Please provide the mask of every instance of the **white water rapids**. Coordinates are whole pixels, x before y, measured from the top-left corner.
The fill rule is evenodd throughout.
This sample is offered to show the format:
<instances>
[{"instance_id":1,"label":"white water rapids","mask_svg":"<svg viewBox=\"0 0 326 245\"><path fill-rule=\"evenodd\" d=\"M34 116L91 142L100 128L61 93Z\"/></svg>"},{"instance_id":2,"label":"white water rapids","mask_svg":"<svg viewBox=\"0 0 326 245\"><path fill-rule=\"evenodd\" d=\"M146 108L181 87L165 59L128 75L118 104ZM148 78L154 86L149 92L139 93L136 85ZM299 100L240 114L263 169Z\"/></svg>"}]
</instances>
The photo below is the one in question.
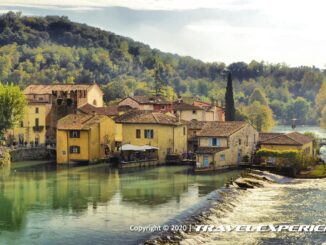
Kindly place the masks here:
<instances>
[{"instance_id":1,"label":"white water rapids","mask_svg":"<svg viewBox=\"0 0 326 245\"><path fill-rule=\"evenodd\" d=\"M233 188L222 204L210 209L212 212L204 224L219 226L220 225L252 225L254 226L270 224L276 225L280 224L299 225L326 225L326 179L306 180L290 179L264 172L264 175L276 181L276 183L272 183L264 182L264 187L244 190ZM181 242L182 245L213 244L286 244L321 244L326 242L326 233L296 232L239 232L234 231L225 233L215 232L206 232L185 234L184 238Z\"/></svg>"}]
</instances>

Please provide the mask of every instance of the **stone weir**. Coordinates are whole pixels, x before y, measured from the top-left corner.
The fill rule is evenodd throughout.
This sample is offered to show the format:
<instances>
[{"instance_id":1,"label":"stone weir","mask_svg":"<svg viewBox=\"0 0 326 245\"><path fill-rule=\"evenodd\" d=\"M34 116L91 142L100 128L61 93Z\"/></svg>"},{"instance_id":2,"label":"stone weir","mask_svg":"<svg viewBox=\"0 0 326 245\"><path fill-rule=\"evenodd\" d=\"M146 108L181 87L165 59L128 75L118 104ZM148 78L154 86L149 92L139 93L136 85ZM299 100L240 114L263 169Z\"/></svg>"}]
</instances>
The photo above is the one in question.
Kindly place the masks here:
<instances>
[{"instance_id":1,"label":"stone weir","mask_svg":"<svg viewBox=\"0 0 326 245\"><path fill-rule=\"evenodd\" d=\"M31 148L19 148L10 150L11 160L11 162L25 161L38 160L55 160L56 153L56 149L50 149L43 147L35 147Z\"/></svg>"},{"instance_id":2,"label":"stone weir","mask_svg":"<svg viewBox=\"0 0 326 245\"><path fill-rule=\"evenodd\" d=\"M175 226L186 227L188 228L186 230L182 229L175 231L168 231L162 232L153 236L142 244L146 245L153 245L180 244L191 235L195 234L194 227L205 224L213 215L218 218L222 218L225 213L232 211L235 206L233 203L238 198L248 189L259 188L263 187L268 184L275 183L275 180L267 176L263 175L263 172L254 170L249 171L251 172L245 172L240 175L242 176L235 180L230 180L223 189L215 191L219 193L218 194L215 201L211 206L203 208L184 221L179 225Z\"/></svg>"}]
</instances>

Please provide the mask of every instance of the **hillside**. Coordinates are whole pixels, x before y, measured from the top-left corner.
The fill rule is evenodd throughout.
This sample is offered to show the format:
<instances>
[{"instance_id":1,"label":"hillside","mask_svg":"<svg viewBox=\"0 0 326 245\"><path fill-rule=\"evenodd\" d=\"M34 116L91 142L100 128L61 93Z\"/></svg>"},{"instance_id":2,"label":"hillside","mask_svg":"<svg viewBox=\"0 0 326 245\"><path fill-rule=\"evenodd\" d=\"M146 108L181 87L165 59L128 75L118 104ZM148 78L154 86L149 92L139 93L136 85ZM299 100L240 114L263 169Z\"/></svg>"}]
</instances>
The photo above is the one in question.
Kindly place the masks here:
<instances>
[{"instance_id":1,"label":"hillside","mask_svg":"<svg viewBox=\"0 0 326 245\"><path fill-rule=\"evenodd\" d=\"M154 90L154 67L160 63L160 76L164 85L166 96L173 97L176 93L188 96L200 96L205 100L224 100L225 79L222 72L227 66L223 63L206 63L195 59L162 52L146 45L104 30L73 22L65 17L50 16L46 17L30 17L22 16L18 13L10 12L0 17L0 81L5 82L13 82L23 87L31 83L89 83L95 81L103 86L107 100L113 100L121 98L131 93L138 95L150 93ZM288 121L295 116L303 123L316 123L320 115L321 110L320 105L315 105L315 98L325 78L325 71L312 67L300 67L292 68L282 64L267 64L263 62L252 61L248 64L241 62L231 64L227 67L232 73L234 81L235 99L239 108L247 105L254 90L257 86L266 95L267 103L273 109L275 119Z\"/></svg>"}]
</instances>

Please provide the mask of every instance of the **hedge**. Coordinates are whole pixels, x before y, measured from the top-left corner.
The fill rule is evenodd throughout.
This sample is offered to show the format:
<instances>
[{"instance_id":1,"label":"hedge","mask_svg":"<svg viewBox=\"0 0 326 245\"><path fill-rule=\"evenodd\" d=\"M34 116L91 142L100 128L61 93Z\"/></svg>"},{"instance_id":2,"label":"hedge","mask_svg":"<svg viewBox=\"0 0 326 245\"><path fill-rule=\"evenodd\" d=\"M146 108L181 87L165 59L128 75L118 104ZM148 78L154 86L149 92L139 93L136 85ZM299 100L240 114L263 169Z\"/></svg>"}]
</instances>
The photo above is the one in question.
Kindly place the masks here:
<instances>
[{"instance_id":1,"label":"hedge","mask_svg":"<svg viewBox=\"0 0 326 245\"><path fill-rule=\"evenodd\" d=\"M298 155L299 151L297 150L275 150L265 149L261 149L256 152L256 156L261 157L275 157L290 158L294 158Z\"/></svg>"}]
</instances>

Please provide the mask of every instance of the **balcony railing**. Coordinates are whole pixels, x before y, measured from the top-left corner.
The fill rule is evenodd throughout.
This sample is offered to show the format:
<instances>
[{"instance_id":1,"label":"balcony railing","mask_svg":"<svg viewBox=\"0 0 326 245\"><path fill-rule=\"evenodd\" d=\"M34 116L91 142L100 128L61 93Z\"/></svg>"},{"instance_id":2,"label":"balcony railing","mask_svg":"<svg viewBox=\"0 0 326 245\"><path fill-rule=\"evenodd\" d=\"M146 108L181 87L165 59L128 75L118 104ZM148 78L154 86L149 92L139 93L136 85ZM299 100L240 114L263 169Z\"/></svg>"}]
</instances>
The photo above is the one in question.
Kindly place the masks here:
<instances>
[{"instance_id":1,"label":"balcony railing","mask_svg":"<svg viewBox=\"0 0 326 245\"><path fill-rule=\"evenodd\" d=\"M42 132L44 130L44 126L34 126L33 129L34 132Z\"/></svg>"}]
</instances>

